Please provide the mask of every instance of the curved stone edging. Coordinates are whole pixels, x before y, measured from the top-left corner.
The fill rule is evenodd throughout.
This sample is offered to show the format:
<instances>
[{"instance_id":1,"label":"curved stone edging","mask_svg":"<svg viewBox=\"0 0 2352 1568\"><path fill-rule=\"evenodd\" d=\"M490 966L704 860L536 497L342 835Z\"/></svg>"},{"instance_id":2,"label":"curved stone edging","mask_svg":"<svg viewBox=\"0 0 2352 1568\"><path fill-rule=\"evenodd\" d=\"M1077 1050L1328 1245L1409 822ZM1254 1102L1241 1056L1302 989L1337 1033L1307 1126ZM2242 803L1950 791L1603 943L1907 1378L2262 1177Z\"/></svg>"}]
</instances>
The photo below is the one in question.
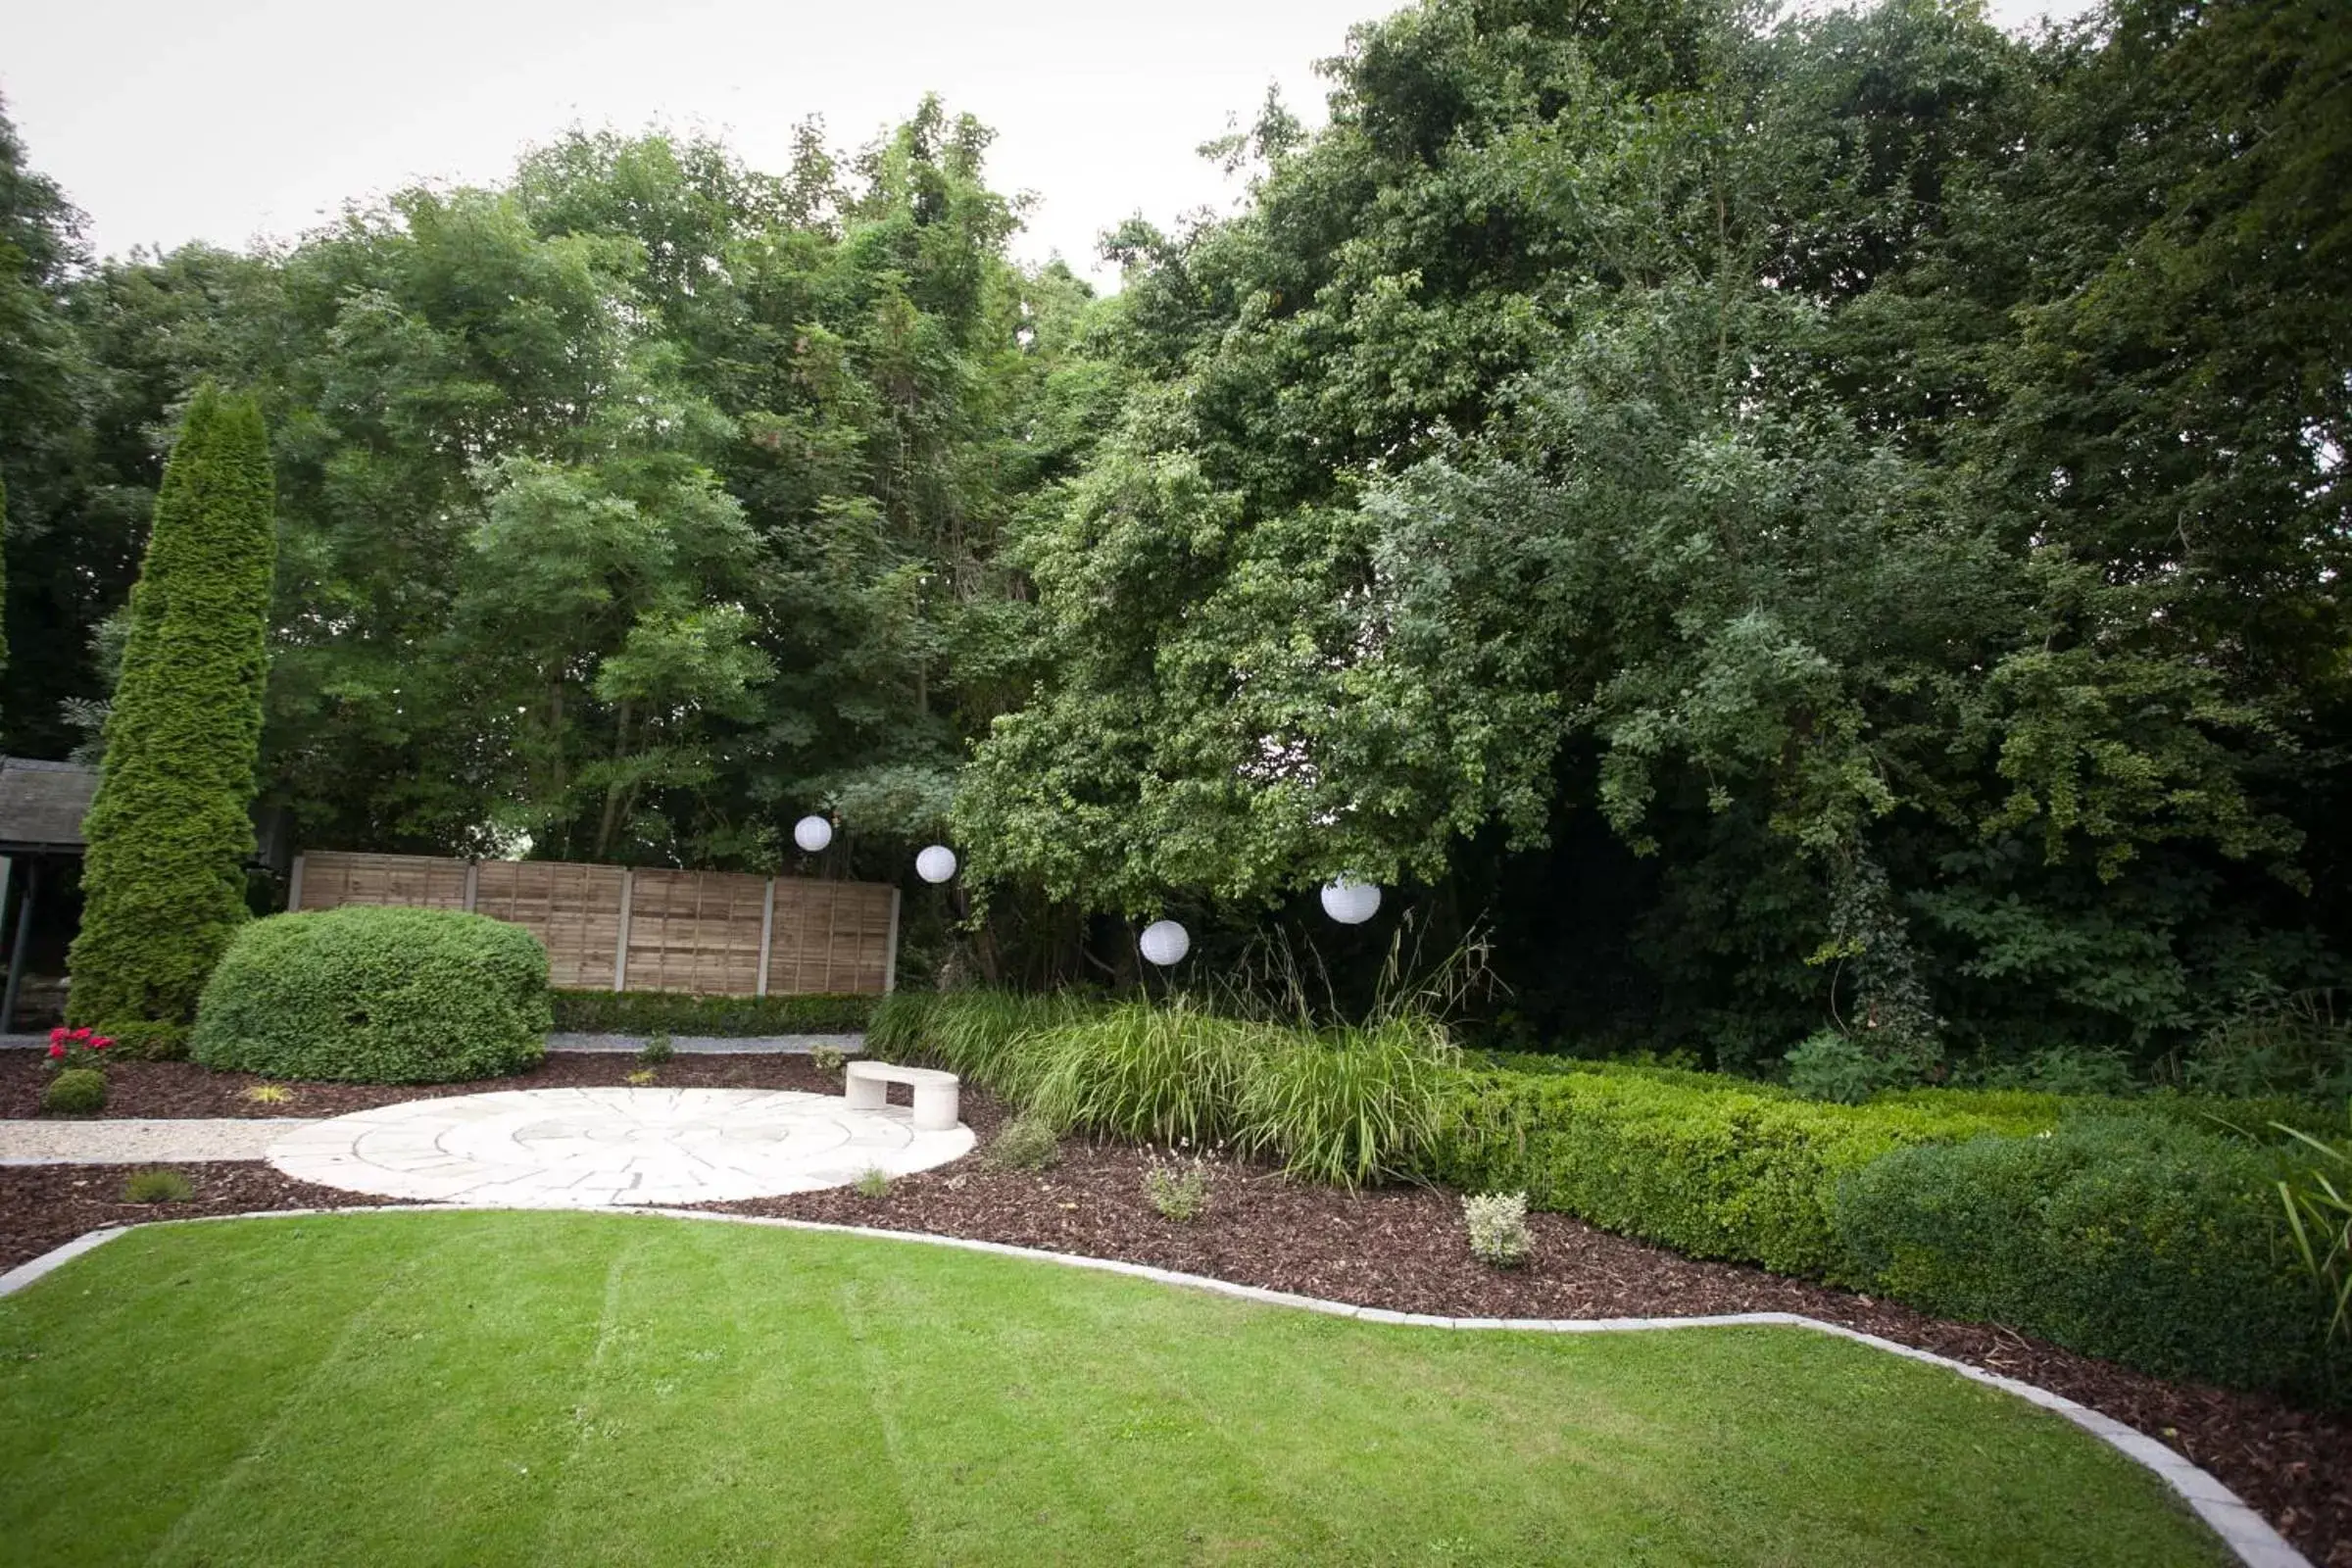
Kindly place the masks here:
<instances>
[{"instance_id":1,"label":"curved stone edging","mask_svg":"<svg viewBox=\"0 0 2352 1568\"><path fill-rule=\"evenodd\" d=\"M1369 1308L1120 1260L1055 1252L967 1238L774 1217L638 1206L577 1210L624 1217L643 1216L792 1229L956 1249L1127 1276L1264 1304L1303 1309L1364 1322L1456 1330L1596 1334L1750 1325L1791 1326L1836 1336L1957 1373L2058 1414L2164 1479L2247 1568L2314 1568L2309 1559L2218 1479L2162 1443L2077 1401L2028 1383L1857 1330L1795 1313L1760 1312L1667 1318L1547 1319L1452 1318ZM12 1295L66 1263L131 1230L250 1219L306 1218L390 1212L550 1212L507 1205L439 1202L324 1209L290 1209L155 1221L92 1231L0 1276L0 1298Z\"/></svg>"}]
</instances>

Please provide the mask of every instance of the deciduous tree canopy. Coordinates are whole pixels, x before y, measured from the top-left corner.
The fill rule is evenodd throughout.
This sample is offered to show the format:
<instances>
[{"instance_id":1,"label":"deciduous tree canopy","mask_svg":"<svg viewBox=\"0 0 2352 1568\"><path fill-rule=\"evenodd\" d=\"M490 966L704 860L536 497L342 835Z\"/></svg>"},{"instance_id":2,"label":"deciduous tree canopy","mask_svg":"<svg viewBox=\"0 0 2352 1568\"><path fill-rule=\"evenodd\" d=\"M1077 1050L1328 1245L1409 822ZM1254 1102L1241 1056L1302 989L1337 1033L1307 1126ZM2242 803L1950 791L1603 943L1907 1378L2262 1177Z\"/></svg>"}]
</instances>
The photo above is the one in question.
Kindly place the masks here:
<instances>
[{"instance_id":1,"label":"deciduous tree canopy","mask_svg":"<svg viewBox=\"0 0 2352 1568\"><path fill-rule=\"evenodd\" d=\"M2216 1023L2339 979L2347 926L2346 440L2352 433L2352 34L2333 0L2116 0L2082 24L2021 39L1937 0L1771 22L1714 0L1427 0L1356 29L1331 63L1330 122L1311 133L1279 103L1208 149L1248 184L1233 215L1111 232L1119 291L1007 258L1022 207L986 183L987 129L933 103L854 158L809 127L781 174L694 138L573 133L530 154L501 188L406 191L281 250L86 260L66 203L6 139L8 398L10 746L62 754L108 688L107 636L147 525L160 433L202 374L255 387L274 429L280 541L263 783L318 845L777 867L794 816L829 806L870 875L953 830L985 913L972 960L1011 978L1117 967L1124 918L1183 911L1216 953L1342 872L1388 883L1438 930L1492 920L1515 1018L1540 1037L1633 1038L1756 1064L1826 1023L1946 1058L2085 1044L2169 1062Z\"/></svg>"}]
</instances>

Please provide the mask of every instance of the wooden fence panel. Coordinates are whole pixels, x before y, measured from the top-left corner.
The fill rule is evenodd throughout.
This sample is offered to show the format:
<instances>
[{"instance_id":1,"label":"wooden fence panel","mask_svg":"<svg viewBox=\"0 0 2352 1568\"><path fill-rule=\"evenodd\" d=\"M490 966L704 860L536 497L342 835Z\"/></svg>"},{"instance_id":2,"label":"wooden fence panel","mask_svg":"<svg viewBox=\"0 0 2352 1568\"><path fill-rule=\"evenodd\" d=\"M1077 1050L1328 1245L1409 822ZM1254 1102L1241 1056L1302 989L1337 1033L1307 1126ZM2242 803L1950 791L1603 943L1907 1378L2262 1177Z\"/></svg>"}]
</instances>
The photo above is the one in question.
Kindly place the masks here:
<instances>
[{"instance_id":1,"label":"wooden fence panel","mask_svg":"<svg viewBox=\"0 0 2352 1568\"><path fill-rule=\"evenodd\" d=\"M548 861L477 861L474 912L524 926L540 937L550 953L551 985L567 989L608 989L613 987L621 935L625 872L619 867Z\"/></svg>"},{"instance_id":2,"label":"wooden fence panel","mask_svg":"<svg viewBox=\"0 0 2352 1568\"><path fill-rule=\"evenodd\" d=\"M564 989L625 988L724 995L887 992L895 979L897 890L887 885L761 878L752 875L542 861L477 861L419 857L320 852L297 858L288 907L308 911L360 904L467 909L529 928L548 947L552 984Z\"/></svg>"},{"instance_id":3,"label":"wooden fence panel","mask_svg":"<svg viewBox=\"0 0 2352 1568\"><path fill-rule=\"evenodd\" d=\"M463 910L466 906L466 862L462 859L393 855L322 853L304 856L298 888L292 891L301 910L323 910L347 905L388 905Z\"/></svg>"},{"instance_id":4,"label":"wooden fence panel","mask_svg":"<svg viewBox=\"0 0 2352 1568\"><path fill-rule=\"evenodd\" d=\"M888 988L894 890L886 885L778 879L775 886L770 971L770 992L880 994Z\"/></svg>"},{"instance_id":5,"label":"wooden fence panel","mask_svg":"<svg viewBox=\"0 0 2352 1568\"><path fill-rule=\"evenodd\" d=\"M679 991L703 995L753 995L758 989L767 879L744 874L639 868L634 871L625 982L628 989Z\"/></svg>"}]
</instances>

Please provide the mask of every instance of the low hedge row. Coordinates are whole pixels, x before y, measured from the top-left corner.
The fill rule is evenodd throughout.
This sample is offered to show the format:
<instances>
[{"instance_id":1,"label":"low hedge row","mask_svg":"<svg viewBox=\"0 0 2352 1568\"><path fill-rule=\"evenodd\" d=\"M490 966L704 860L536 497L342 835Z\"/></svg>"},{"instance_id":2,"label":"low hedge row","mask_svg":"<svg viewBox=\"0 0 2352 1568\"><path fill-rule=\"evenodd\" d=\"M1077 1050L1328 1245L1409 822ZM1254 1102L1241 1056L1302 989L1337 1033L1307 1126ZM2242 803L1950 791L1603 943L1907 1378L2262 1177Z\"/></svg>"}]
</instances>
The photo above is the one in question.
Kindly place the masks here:
<instances>
[{"instance_id":1,"label":"low hedge row","mask_svg":"<svg viewBox=\"0 0 2352 1568\"><path fill-rule=\"evenodd\" d=\"M2352 1348L2327 1346L2317 1293L2284 1247L2275 1183L2287 1156L2231 1131L2315 1121L2310 1105L2165 1094L2118 1100L2008 1091L1918 1090L1852 1106L1808 1101L1779 1087L1657 1064L1472 1055L1452 1067L1443 1052L1404 1051L1411 1072L1399 1078L1381 1042L1240 1023L1195 1012L977 993L890 999L867 1038L877 1054L934 1059L1004 1095L1100 1132L1149 1138L1225 1138L1279 1153L1301 1173L1348 1181L1395 1174L1397 1153L1412 1155L1413 1173L1469 1193L1526 1191L1532 1204L1699 1256L1736 1260L1867 1290L1943 1315L1996 1322L2152 1372L2339 1402L2352 1396ZM1437 1083L1441 1105L1426 1135L1410 1124L1421 1094L1404 1080ZM1386 1119L1396 1129L1375 1139L1327 1137Z\"/></svg>"},{"instance_id":2,"label":"low hedge row","mask_svg":"<svg viewBox=\"0 0 2352 1568\"><path fill-rule=\"evenodd\" d=\"M660 1033L742 1038L772 1035L854 1033L866 1029L882 998L866 995L700 996L669 992L563 990L551 993L556 1031L575 1033L640 1035Z\"/></svg>"},{"instance_id":3,"label":"low hedge row","mask_svg":"<svg viewBox=\"0 0 2352 1568\"><path fill-rule=\"evenodd\" d=\"M2280 1242L2276 1188L2283 1166L2278 1153L2160 1116L2069 1118L2044 1137L1984 1139L1896 1151L1844 1178L1834 1206L1837 1235L1862 1278L1882 1293L1940 1315L2007 1324L2075 1349L2167 1376L2198 1378L2240 1388L2285 1388L2321 1394L2352 1370L2340 1353L2331 1374L2314 1285Z\"/></svg>"},{"instance_id":4,"label":"low hedge row","mask_svg":"<svg viewBox=\"0 0 2352 1568\"><path fill-rule=\"evenodd\" d=\"M1685 1073L1579 1071L1468 1070L1457 1081L1454 1105L1431 1157L1430 1174L1465 1192L1526 1191L1534 1207L1571 1213L1603 1228L1668 1245L1690 1255L1757 1262L1777 1271L1859 1284L1834 1225L1838 1182L1897 1149L1915 1145L2044 1130L2048 1121L1911 1105L1850 1106L1806 1102L1770 1089Z\"/></svg>"}]
</instances>

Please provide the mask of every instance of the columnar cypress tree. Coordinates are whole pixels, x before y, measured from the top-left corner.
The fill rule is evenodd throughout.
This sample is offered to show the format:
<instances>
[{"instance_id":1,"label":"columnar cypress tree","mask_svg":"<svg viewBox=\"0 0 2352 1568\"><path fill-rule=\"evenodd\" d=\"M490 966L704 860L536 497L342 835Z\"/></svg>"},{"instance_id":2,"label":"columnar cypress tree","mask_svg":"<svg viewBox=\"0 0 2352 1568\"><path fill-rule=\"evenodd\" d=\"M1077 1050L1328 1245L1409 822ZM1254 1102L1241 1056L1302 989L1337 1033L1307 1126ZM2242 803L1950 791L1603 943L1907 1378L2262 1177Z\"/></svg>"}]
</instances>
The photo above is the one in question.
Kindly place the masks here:
<instances>
[{"instance_id":1,"label":"columnar cypress tree","mask_svg":"<svg viewBox=\"0 0 2352 1568\"><path fill-rule=\"evenodd\" d=\"M140 576L130 599L130 625L106 736L102 781L85 822L84 913L71 956L70 1013L75 1021L118 1025L140 1019L179 1021L191 1017L202 986L237 925L247 917L243 864L255 846L250 817L261 731L267 628L275 552L273 480L263 418L251 397L227 397L208 383L195 395L162 481Z\"/></svg>"}]
</instances>

